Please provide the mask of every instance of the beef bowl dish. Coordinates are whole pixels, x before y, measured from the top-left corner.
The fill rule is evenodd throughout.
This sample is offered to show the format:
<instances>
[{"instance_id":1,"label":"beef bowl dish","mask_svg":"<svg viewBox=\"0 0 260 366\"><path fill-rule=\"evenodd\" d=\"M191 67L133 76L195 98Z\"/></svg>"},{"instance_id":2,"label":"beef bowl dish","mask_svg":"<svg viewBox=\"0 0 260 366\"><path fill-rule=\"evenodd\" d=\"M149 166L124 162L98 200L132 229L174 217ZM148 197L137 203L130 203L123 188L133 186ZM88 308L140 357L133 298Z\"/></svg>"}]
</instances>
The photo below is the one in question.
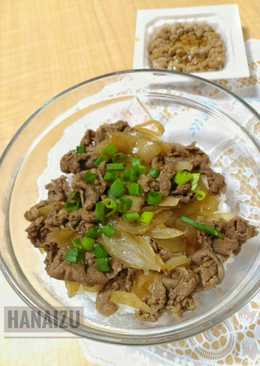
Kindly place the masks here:
<instances>
[{"instance_id":1,"label":"beef bowl dish","mask_svg":"<svg viewBox=\"0 0 260 366\"><path fill-rule=\"evenodd\" d=\"M242 100L215 84L197 77L182 73L157 70L141 70L110 74L81 83L53 98L31 116L17 133L4 152L0 165L2 179L0 187L2 231L0 250L1 269L10 284L28 306L49 314L52 319L59 315L55 311L61 308L81 308L78 327L72 327L66 319L66 329L79 336L111 343L144 345L175 341L201 333L231 316L254 297L260 286L260 254L259 239L260 217L259 139L260 121L258 114Z\"/></svg>"},{"instance_id":2,"label":"beef bowl dish","mask_svg":"<svg viewBox=\"0 0 260 366\"><path fill-rule=\"evenodd\" d=\"M48 199L38 203L25 212L25 218L32 223L27 228L28 237L34 246L43 249L46 253L45 262L48 275L65 282L69 292L76 294L81 285L90 287L97 292L96 307L101 314L109 316L116 312L120 303L137 309L136 316L147 321L156 321L161 314L167 310L175 316L181 316L184 311L191 311L198 305L193 296L195 292L217 286L225 276L224 264L230 256L238 255L243 244L258 233L256 228L240 217L231 213L223 213L218 210L221 195L225 190L225 181L222 175L212 170L208 156L194 144L186 145L162 142L160 138L164 131L163 126L157 121L152 120L133 127L123 121L103 125L95 131L88 129L77 147L61 157L60 165L63 175L47 184Z\"/></svg>"}]
</instances>

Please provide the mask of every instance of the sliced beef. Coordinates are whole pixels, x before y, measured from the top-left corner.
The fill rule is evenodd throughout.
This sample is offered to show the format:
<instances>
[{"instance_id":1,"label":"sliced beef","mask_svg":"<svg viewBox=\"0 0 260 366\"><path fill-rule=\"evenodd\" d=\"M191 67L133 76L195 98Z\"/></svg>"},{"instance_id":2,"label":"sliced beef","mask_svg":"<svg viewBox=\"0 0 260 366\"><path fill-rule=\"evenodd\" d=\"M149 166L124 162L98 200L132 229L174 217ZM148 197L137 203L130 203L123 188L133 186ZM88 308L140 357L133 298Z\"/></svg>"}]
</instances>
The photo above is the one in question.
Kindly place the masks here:
<instances>
[{"instance_id":1,"label":"sliced beef","mask_svg":"<svg viewBox=\"0 0 260 366\"><path fill-rule=\"evenodd\" d=\"M92 151L87 152L82 154L78 154L74 151L76 150L71 150L63 156L60 162L60 167L63 173L72 173L74 174L87 169L94 168L95 166L95 161L97 157L98 156L96 152Z\"/></svg>"},{"instance_id":2,"label":"sliced beef","mask_svg":"<svg viewBox=\"0 0 260 366\"><path fill-rule=\"evenodd\" d=\"M169 196L172 188L172 179L176 172L174 164L168 164L161 170L159 178L160 190L161 194L166 197Z\"/></svg>"},{"instance_id":3,"label":"sliced beef","mask_svg":"<svg viewBox=\"0 0 260 366\"><path fill-rule=\"evenodd\" d=\"M123 121L119 121L113 124L104 124L97 129L95 137L95 142L98 143L104 140L110 135L115 132L121 132L125 131L130 128L127 122Z\"/></svg>"},{"instance_id":4,"label":"sliced beef","mask_svg":"<svg viewBox=\"0 0 260 366\"><path fill-rule=\"evenodd\" d=\"M239 244L238 248L234 250L234 254L238 254L240 250L242 244L248 240L256 235L257 235L257 231L255 227L251 225L245 220L242 218L237 216L232 219L223 225L222 230L225 236L226 237L230 239L236 240Z\"/></svg>"},{"instance_id":5,"label":"sliced beef","mask_svg":"<svg viewBox=\"0 0 260 366\"><path fill-rule=\"evenodd\" d=\"M85 265L79 263L75 264L66 263L64 259L65 252L66 254L67 247L58 248L48 251L47 256L45 262L46 266L46 270L49 276L61 280L70 281L74 281L82 284L86 284L86 276Z\"/></svg>"},{"instance_id":6,"label":"sliced beef","mask_svg":"<svg viewBox=\"0 0 260 366\"><path fill-rule=\"evenodd\" d=\"M81 172L74 175L73 179L72 186L74 190L80 192L81 196L83 202L82 203L85 209L88 210L94 209L93 208L100 197L105 191L107 185L100 173L100 172L92 168L92 172L97 174L97 178L95 182L95 184L89 184L84 180L84 176L86 172Z\"/></svg>"},{"instance_id":7,"label":"sliced beef","mask_svg":"<svg viewBox=\"0 0 260 366\"><path fill-rule=\"evenodd\" d=\"M194 200L195 195L194 194L191 190L191 184L189 183L186 184L178 186L172 191L172 195L175 195L180 197L180 202L184 203L188 203Z\"/></svg>"},{"instance_id":8,"label":"sliced beef","mask_svg":"<svg viewBox=\"0 0 260 366\"><path fill-rule=\"evenodd\" d=\"M167 307L170 308L181 302L186 298L190 296L196 289L199 284L199 277L195 272L188 268L183 267L179 267L172 271L170 278L173 280L173 287L169 287L168 292L168 300Z\"/></svg>"},{"instance_id":9,"label":"sliced beef","mask_svg":"<svg viewBox=\"0 0 260 366\"><path fill-rule=\"evenodd\" d=\"M147 193L150 191L159 191L160 187L159 182L157 179L155 179L148 175L142 174L139 179L138 182L141 186L144 192Z\"/></svg>"},{"instance_id":10,"label":"sliced beef","mask_svg":"<svg viewBox=\"0 0 260 366\"><path fill-rule=\"evenodd\" d=\"M87 151L87 148L95 143L96 132L90 129L88 129L82 139L80 143L80 144L85 146Z\"/></svg>"},{"instance_id":11,"label":"sliced beef","mask_svg":"<svg viewBox=\"0 0 260 366\"><path fill-rule=\"evenodd\" d=\"M45 188L48 190L48 200L51 201L63 201L63 202L67 200L67 196L69 192L70 188L66 177L62 175L62 176L56 179L54 179L48 184L47 184Z\"/></svg>"},{"instance_id":12,"label":"sliced beef","mask_svg":"<svg viewBox=\"0 0 260 366\"><path fill-rule=\"evenodd\" d=\"M165 307L167 300L167 296L166 289L162 282L158 280L159 281L155 281L150 285L149 290L150 294L148 297L146 301L147 305L152 309L148 312L140 310L137 315L140 319L148 321L157 321L162 312Z\"/></svg>"},{"instance_id":13,"label":"sliced beef","mask_svg":"<svg viewBox=\"0 0 260 366\"><path fill-rule=\"evenodd\" d=\"M214 287L223 280L224 276L224 268L222 262L211 249L205 248L197 251L191 256L192 262L196 264L194 271L199 274L201 286L204 288L209 288Z\"/></svg>"},{"instance_id":14,"label":"sliced beef","mask_svg":"<svg viewBox=\"0 0 260 366\"><path fill-rule=\"evenodd\" d=\"M37 217L29 226L26 230L29 239L33 244L35 246L39 248L46 237L49 231L45 224L45 220L43 216L39 216L41 217Z\"/></svg>"},{"instance_id":15,"label":"sliced beef","mask_svg":"<svg viewBox=\"0 0 260 366\"><path fill-rule=\"evenodd\" d=\"M99 292L97 296L96 303L96 307L99 312L105 316L109 316L118 310L118 306L112 302L111 303L110 297L112 291L120 291L118 290L126 291L130 291L132 287L136 271L128 269L124 269L118 273L115 277L109 280L105 285Z\"/></svg>"},{"instance_id":16,"label":"sliced beef","mask_svg":"<svg viewBox=\"0 0 260 366\"><path fill-rule=\"evenodd\" d=\"M38 203L30 208L29 210L25 212L24 216L26 220L31 221L31 222L35 220L40 216L42 216L39 210L40 208L45 206L48 205L48 201L44 200Z\"/></svg>"},{"instance_id":17,"label":"sliced beef","mask_svg":"<svg viewBox=\"0 0 260 366\"><path fill-rule=\"evenodd\" d=\"M209 189L209 192L214 194L218 194L224 191L226 184L225 186L225 181L224 177L220 174L215 172L210 168L208 168L201 171L206 175Z\"/></svg>"},{"instance_id":18,"label":"sliced beef","mask_svg":"<svg viewBox=\"0 0 260 366\"><path fill-rule=\"evenodd\" d=\"M213 248L215 252L221 255L225 256L229 256L238 251L240 247L238 240L234 239L230 239L226 237L223 239L218 239L214 240L213 244Z\"/></svg>"},{"instance_id":19,"label":"sliced beef","mask_svg":"<svg viewBox=\"0 0 260 366\"><path fill-rule=\"evenodd\" d=\"M94 222L95 222L95 213L92 211L87 211L83 209L81 209L76 211L69 214L69 220L66 226L76 231L80 234L84 234L88 229L92 227Z\"/></svg>"}]
</instances>

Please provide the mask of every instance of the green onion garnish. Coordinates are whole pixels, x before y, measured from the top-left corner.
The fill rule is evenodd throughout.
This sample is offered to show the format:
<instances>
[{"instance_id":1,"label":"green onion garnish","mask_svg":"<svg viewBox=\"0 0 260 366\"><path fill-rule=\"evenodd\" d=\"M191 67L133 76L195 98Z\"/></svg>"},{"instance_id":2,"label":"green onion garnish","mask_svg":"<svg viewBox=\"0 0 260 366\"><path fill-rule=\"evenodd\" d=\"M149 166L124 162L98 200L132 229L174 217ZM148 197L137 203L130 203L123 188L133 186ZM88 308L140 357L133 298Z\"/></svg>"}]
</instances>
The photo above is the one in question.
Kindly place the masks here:
<instances>
[{"instance_id":1,"label":"green onion garnish","mask_svg":"<svg viewBox=\"0 0 260 366\"><path fill-rule=\"evenodd\" d=\"M95 173L90 172L92 171L87 171L84 176L84 179L86 183L90 184L94 183L95 179L96 181L97 174Z\"/></svg>"},{"instance_id":2,"label":"green onion garnish","mask_svg":"<svg viewBox=\"0 0 260 366\"><path fill-rule=\"evenodd\" d=\"M117 178L112 184L110 187L108 191L108 195L113 198L120 198L125 192L125 186L123 182L120 178Z\"/></svg>"},{"instance_id":3,"label":"green onion garnish","mask_svg":"<svg viewBox=\"0 0 260 366\"><path fill-rule=\"evenodd\" d=\"M118 231L114 228L112 224L108 224L101 227L101 234L102 232L105 236L109 237L113 237L116 233Z\"/></svg>"},{"instance_id":4,"label":"green onion garnish","mask_svg":"<svg viewBox=\"0 0 260 366\"><path fill-rule=\"evenodd\" d=\"M80 145L76 146L76 154L79 155L83 154L87 151L86 150L84 145Z\"/></svg>"},{"instance_id":5,"label":"green onion garnish","mask_svg":"<svg viewBox=\"0 0 260 366\"><path fill-rule=\"evenodd\" d=\"M121 171L125 169L125 168L123 163L111 163L107 164L107 170L110 171Z\"/></svg>"},{"instance_id":6,"label":"green onion garnish","mask_svg":"<svg viewBox=\"0 0 260 366\"><path fill-rule=\"evenodd\" d=\"M200 178L200 173L193 173L192 176L192 184L191 191L194 192L195 192L198 186Z\"/></svg>"},{"instance_id":7,"label":"green onion garnish","mask_svg":"<svg viewBox=\"0 0 260 366\"><path fill-rule=\"evenodd\" d=\"M206 196L206 193L204 191L198 190L196 192L195 190L195 195L198 201L204 200Z\"/></svg>"},{"instance_id":8,"label":"green onion garnish","mask_svg":"<svg viewBox=\"0 0 260 366\"><path fill-rule=\"evenodd\" d=\"M141 159L133 157L135 158L132 158L132 166L136 172L138 172L139 175L143 174L146 170L146 168L143 164L142 166Z\"/></svg>"},{"instance_id":9,"label":"green onion garnish","mask_svg":"<svg viewBox=\"0 0 260 366\"><path fill-rule=\"evenodd\" d=\"M105 215L105 205L101 202L97 202L95 208L96 220L102 222L104 221Z\"/></svg>"},{"instance_id":10,"label":"green onion garnish","mask_svg":"<svg viewBox=\"0 0 260 366\"><path fill-rule=\"evenodd\" d=\"M127 186L129 194L129 195L134 196L140 196L142 194L142 190L140 184L133 182L132 182L127 185Z\"/></svg>"},{"instance_id":11,"label":"green onion garnish","mask_svg":"<svg viewBox=\"0 0 260 366\"><path fill-rule=\"evenodd\" d=\"M94 243L95 243L94 239L89 237L83 237L81 240L81 244L82 248L86 251L92 251L94 247Z\"/></svg>"},{"instance_id":12,"label":"green onion garnish","mask_svg":"<svg viewBox=\"0 0 260 366\"><path fill-rule=\"evenodd\" d=\"M115 145L114 144L110 144L106 146L103 150L104 155L114 156L117 152L117 149Z\"/></svg>"},{"instance_id":13,"label":"green onion garnish","mask_svg":"<svg viewBox=\"0 0 260 366\"><path fill-rule=\"evenodd\" d=\"M103 162L107 160L108 159L104 156L102 156L98 157L95 161L95 165L98 166Z\"/></svg>"},{"instance_id":14,"label":"green onion garnish","mask_svg":"<svg viewBox=\"0 0 260 366\"><path fill-rule=\"evenodd\" d=\"M107 181L114 181L116 179L117 175L115 171L107 171L104 176L104 180Z\"/></svg>"},{"instance_id":15,"label":"green onion garnish","mask_svg":"<svg viewBox=\"0 0 260 366\"><path fill-rule=\"evenodd\" d=\"M96 267L99 272L109 272L111 269L110 262L109 258L105 257L106 258L97 258L96 261Z\"/></svg>"},{"instance_id":16,"label":"green onion garnish","mask_svg":"<svg viewBox=\"0 0 260 366\"><path fill-rule=\"evenodd\" d=\"M198 222L187 216L183 215L180 218L183 222L190 225L199 230L215 237L217 237L223 239L224 237L222 233L218 230L215 227L206 225Z\"/></svg>"},{"instance_id":17,"label":"green onion garnish","mask_svg":"<svg viewBox=\"0 0 260 366\"><path fill-rule=\"evenodd\" d=\"M132 207L133 201L127 197L121 197L119 201L118 199L118 208L117 208L120 213L124 213L126 212Z\"/></svg>"},{"instance_id":18,"label":"green onion garnish","mask_svg":"<svg viewBox=\"0 0 260 366\"><path fill-rule=\"evenodd\" d=\"M154 212L146 211L142 213L140 217L140 222L144 224L150 224L154 216Z\"/></svg>"},{"instance_id":19,"label":"green onion garnish","mask_svg":"<svg viewBox=\"0 0 260 366\"><path fill-rule=\"evenodd\" d=\"M64 209L69 213L79 210L81 207L81 203L77 201L78 202L74 201L69 201L64 204Z\"/></svg>"},{"instance_id":20,"label":"green onion garnish","mask_svg":"<svg viewBox=\"0 0 260 366\"><path fill-rule=\"evenodd\" d=\"M87 232L86 232L84 236L95 239L98 237L99 233L97 227L92 227L90 228L89 228Z\"/></svg>"},{"instance_id":21,"label":"green onion garnish","mask_svg":"<svg viewBox=\"0 0 260 366\"><path fill-rule=\"evenodd\" d=\"M137 172L132 168L125 170L124 174L123 176L124 180L132 182L136 182L138 180L139 176L138 172Z\"/></svg>"},{"instance_id":22,"label":"green onion garnish","mask_svg":"<svg viewBox=\"0 0 260 366\"><path fill-rule=\"evenodd\" d=\"M160 171L158 169L154 168L152 168L149 173L150 176L154 178L156 178L160 175Z\"/></svg>"},{"instance_id":23,"label":"green onion garnish","mask_svg":"<svg viewBox=\"0 0 260 366\"><path fill-rule=\"evenodd\" d=\"M176 174L174 179L176 184L179 185L184 185L189 182L193 179L193 174L185 170L181 171L178 171Z\"/></svg>"},{"instance_id":24,"label":"green onion garnish","mask_svg":"<svg viewBox=\"0 0 260 366\"><path fill-rule=\"evenodd\" d=\"M103 245L102 245L98 243L97 243L94 248L94 253L96 258L103 258L108 257L108 254L106 250Z\"/></svg>"},{"instance_id":25,"label":"green onion garnish","mask_svg":"<svg viewBox=\"0 0 260 366\"><path fill-rule=\"evenodd\" d=\"M159 192L149 192L147 196L147 199L146 200L149 205L157 205L161 202L162 198L161 193Z\"/></svg>"},{"instance_id":26,"label":"green onion garnish","mask_svg":"<svg viewBox=\"0 0 260 366\"><path fill-rule=\"evenodd\" d=\"M130 222L138 221L139 219L139 214L136 212L126 212L123 216L125 220L129 221Z\"/></svg>"},{"instance_id":27,"label":"green onion garnish","mask_svg":"<svg viewBox=\"0 0 260 366\"><path fill-rule=\"evenodd\" d=\"M65 261L69 263L77 263L80 259L80 253L78 248L74 247L70 248L69 248L64 257Z\"/></svg>"},{"instance_id":28,"label":"green onion garnish","mask_svg":"<svg viewBox=\"0 0 260 366\"><path fill-rule=\"evenodd\" d=\"M72 246L77 248L81 248L81 241L78 237L77 239L72 240Z\"/></svg>"},{"instance_id":29,"label":"green onion garnish","mask_svg":"<svg viewBox=\"0 0 260 366\"><path fill-rule=\"evenodd\" d=\"M115 200L116 199L110 198L104 198L106 199L102 199L104 200L102 201L106 208L113 210L115 210L117 208L117 204Z\"/></svg>"}]
</instances>

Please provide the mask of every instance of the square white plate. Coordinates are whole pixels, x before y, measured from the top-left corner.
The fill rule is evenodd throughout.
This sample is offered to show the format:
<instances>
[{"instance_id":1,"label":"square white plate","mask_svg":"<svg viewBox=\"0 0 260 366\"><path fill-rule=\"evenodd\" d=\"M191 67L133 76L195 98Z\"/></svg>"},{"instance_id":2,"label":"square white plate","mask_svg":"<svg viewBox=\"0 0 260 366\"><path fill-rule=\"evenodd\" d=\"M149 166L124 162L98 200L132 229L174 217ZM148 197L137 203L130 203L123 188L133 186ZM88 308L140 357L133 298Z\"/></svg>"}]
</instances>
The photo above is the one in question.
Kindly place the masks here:
<instances>
[{"instance_id":1,"label":"square white plate","mask_svg":"<svg viewBox=\"0 0 260 366\"><path fill-rule=\"evenodd\" d=\"M219 6L189 7L183 8L177 8L140 10L137 12L135 44L134 55L133 68L150 68L149 64L147 47L152 34L165 24L172 24L192 22L201 23L205 22L213 26L214 29L221 34L226 48L226 60L224 68L218 71L202 72L193 74L209 79L225 79L249 77L249 70L239 13L239 9L237 5L221 5Z\"/></svg>"}]
</instances>

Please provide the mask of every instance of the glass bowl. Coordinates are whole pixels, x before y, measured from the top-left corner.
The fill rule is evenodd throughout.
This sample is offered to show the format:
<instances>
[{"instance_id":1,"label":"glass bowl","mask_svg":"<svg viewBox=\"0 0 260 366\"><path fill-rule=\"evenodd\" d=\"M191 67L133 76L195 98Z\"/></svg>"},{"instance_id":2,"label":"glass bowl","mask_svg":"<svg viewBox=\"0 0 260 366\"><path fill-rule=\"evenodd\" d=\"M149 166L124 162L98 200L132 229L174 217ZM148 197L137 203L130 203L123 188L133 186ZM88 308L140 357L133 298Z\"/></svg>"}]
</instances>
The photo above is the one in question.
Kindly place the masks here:
<instances>
[{"instance_id":1,"label":"glass bowl","mask_svg":"<svg viewBox=\"0 0 260 366\"><path fill-rule=\"evenodd\" d=\"M38 200L45 197L44 185L51 179L60 175L59 160L64 153L77 145L86 128L97 128L102 123L123 119L132 124L140 123L151 118L159 120L165 127L164 139L185 144L195 141L209 155L215 169L225 175L228 187L226 197L229 206L259 228L260 224L260 205L259 150L257 133L260 129L259 115L241 99L220 86L198 77L181 73L153 70L136 70L109 74L83 82L64 91L50 100L34 113L20 128L2 155L0 169L2 179L0 188L1 192L1 268L9 283L27 304L35 309L51 311L61 306L84 306L84 315L79 328L69 330L81 336L113 343L145 345L178 340L197 334L222 321L238 310L256 294L260 284L260 256L259 235L245 243L241 252L234 260L228 262L224 281L214 289L198 293L199 306L195 311L185 313L182 319L174 319L166 315L160 318L158 322L149 323L136 320L130 311L123 309L107 319L96 312L93 296L80 294L72 298L67 297L64 282L49 278L44 271L43 255L29 243L25 231L28 224L24 218L24 212Z\"/></svg>"}]
</instances>

